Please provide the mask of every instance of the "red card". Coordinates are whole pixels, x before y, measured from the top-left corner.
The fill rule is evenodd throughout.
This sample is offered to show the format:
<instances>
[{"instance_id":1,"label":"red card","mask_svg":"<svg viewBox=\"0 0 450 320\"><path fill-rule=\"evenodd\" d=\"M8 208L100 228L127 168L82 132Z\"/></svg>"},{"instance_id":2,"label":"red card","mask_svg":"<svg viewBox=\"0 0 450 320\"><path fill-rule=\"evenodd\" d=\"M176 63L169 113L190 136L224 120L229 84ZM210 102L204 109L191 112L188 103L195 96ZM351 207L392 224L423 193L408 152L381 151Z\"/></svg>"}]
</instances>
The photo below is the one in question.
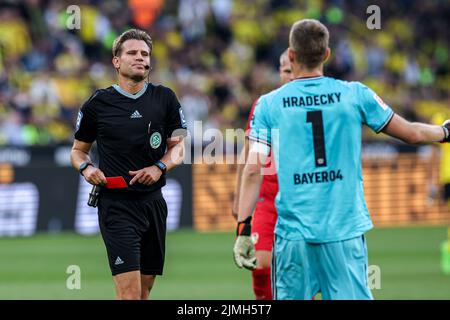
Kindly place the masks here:
<instances>
[{"instance_id":1,"label":"red card","mask_svg":"<svg viewBox=\"0 0 450 320\"><path fill-rule=\"evenodd\" d=\"M118 176L116 177L106 177L107 182L106 187L106 188L110 189L123 188L127 188L128 186L125 180L122 176Z\"/></svg>"}]
</instances>

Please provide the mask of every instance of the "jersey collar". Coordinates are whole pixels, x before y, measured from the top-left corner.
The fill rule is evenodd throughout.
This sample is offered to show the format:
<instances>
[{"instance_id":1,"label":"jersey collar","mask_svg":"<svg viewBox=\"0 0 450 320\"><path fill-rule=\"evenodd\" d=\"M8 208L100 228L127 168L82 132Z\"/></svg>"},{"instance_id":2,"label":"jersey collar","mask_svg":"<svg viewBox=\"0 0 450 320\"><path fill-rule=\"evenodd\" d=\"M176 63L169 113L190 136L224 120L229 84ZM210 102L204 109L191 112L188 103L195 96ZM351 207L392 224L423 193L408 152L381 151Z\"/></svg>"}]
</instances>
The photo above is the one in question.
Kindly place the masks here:
<instances>
[{"instance_id":1,"label":"jersey collar","mask_svg":"<svg viewBox=\"0 0 450 320\"><path fill-rule=\"evenodd\" d=\"M149 83L145 82L144 85L140 91L139 91L135 94L131 94L122 89L119 85L115 84L113 86L114 89L119 93L125 96L126 97L133 99L136 99L142 96L145 92Z\"/></svg>"},{"instance_id":2,"label":"jersey collar","mask_svg":"<svg viewBox=\"0 0 450 320\"><path fill-rule=\"evenodd\" d=\"M315 80L319 79L324 78L323 74L322 76L317 76L305 77L301 77L293 79L293 81L300 81L311 80Z\"/></svg>"}]
</instances>

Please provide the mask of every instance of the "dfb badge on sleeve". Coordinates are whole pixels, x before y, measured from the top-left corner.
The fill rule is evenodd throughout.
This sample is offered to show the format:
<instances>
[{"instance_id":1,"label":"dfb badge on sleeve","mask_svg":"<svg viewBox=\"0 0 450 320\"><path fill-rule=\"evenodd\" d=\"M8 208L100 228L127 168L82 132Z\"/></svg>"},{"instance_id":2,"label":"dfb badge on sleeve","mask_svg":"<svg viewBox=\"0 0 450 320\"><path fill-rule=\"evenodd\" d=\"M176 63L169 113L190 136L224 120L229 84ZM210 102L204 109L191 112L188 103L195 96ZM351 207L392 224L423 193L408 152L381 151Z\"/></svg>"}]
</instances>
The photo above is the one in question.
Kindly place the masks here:
<instances>
[{"instance_id":1,"label":"dfb badge on sleeve","mask_svg":"<svg viewBox=\"0 0 450 320\"><path fill-rule=\"evenodd\" d=\"M80 127L81 121L83 117L83 114L81 110L80 110L77 117L76 126L76 131L78 131Z\"/></svg>"},{"instance_id":2,"label":"dfb badge on sleeve","mask_svg":"<svg viewBox=\"0 0 450 320\"><path fill-rule=\"evenodd\" d=\"M179 111L181 123L182 128L185 129L187 128L186 121L183 113L182 108L179 108Z\"/></svg>"}]
</instances>

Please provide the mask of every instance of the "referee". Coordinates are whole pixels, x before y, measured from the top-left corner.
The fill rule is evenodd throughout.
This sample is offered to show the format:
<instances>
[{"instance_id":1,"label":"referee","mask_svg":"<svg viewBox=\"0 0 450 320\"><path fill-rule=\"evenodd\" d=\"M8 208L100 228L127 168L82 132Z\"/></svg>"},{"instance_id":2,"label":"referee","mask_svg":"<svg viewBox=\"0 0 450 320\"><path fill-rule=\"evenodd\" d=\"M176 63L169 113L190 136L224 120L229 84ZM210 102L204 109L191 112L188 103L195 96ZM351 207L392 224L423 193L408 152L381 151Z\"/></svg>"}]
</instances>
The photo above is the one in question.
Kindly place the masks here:
<instances>
[{"instance_id":1,"label":"referee","mask_svg":"<svg viewBox=\"0 0 450 320\"><path fill-rule=\"evenodd\" d=\"M165 185L165 173L182 162L184 152L182 139L185 134L186 125L180 104L172 89L159 85L154 85L145 81L150 70L150 61L152 50L152 39L145 31L130 29L122 34L114 41L112 50L113 56L112 63L118 74L118 83L105 89L99 89L83 104L78 115L74 142L71 153L72 164L91 185L103 185L98 205L98 210L100 230L106 247L109 263L115 285L117 299L147 299L155 280L156 275L162 275L164 263L167 207L160 189ZM89 152L94 141L96 141L99 155L99 168L95 167L89 157ZM115 181L123 179L122 184L112 184L107 177L116 177Z\"/></svg>"}]
</instances>

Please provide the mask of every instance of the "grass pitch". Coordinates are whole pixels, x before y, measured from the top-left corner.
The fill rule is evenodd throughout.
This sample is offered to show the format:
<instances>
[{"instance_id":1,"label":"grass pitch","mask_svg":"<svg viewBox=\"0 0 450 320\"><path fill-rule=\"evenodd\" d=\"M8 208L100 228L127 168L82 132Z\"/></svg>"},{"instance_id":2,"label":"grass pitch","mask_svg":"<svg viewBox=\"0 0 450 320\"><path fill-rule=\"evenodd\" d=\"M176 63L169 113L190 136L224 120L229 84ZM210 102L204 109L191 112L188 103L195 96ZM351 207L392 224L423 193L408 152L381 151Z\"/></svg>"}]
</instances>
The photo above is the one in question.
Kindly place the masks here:
<instances>
[{"instance_id":1,"label":"grass pitch","mask_svg":"<svg viewBox=\"0 0 450 320\"><path fill-rule=\"evenodd\" d=\"M74 234L40 234L29 238L0 238L0 299L114 299L114 289L106 257L106 252L100 236L82 236ZM164 276L157 278L151 297L155 299L253 299L250 271L235 268L232 258L232 249L234 241L234 232L224 233L198 233L188 229L168 233L165 272ZM440 268L440 245L446 239L447 227L423 227L376 229L367 234L367 241L369 252L369 264L379 266L381 271L381 288L372 291L376 299L450 299L450 275L444 275ZM78 265L81 271L81 290L68 290L65 284L69 275L66 271L69 265Z\"/></svg>"}]
</instances>

